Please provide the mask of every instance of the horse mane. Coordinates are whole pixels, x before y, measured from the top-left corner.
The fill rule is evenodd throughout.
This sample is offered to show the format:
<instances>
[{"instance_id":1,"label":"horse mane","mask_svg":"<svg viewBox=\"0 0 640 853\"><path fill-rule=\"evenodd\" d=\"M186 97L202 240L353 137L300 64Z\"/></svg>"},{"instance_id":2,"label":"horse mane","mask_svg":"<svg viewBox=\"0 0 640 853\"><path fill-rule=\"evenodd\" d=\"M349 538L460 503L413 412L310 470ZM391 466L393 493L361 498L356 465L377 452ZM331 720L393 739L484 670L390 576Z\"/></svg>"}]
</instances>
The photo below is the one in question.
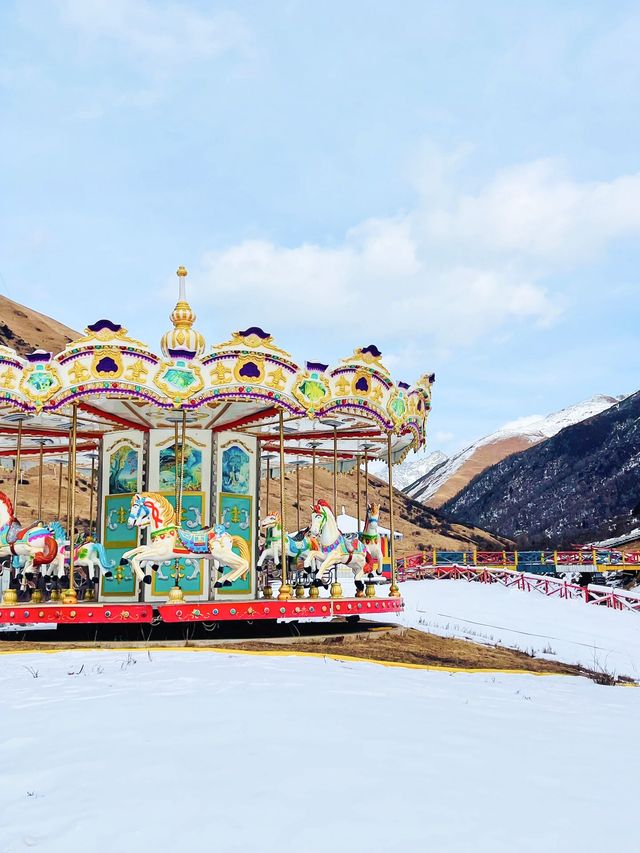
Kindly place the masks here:
<instances>
[{"instance_id":1,"label":"horse mane","mask_svg":"<svg viewBox=\"0 0 640 853\"><path fill-rule=\"evenodd\" d=\"M161 514L163 524L170 524L174 522L176 513L170 502L161 493L145 491L137 493L144 498L150 498L157 504Z\"/></svg>"},{"instance_id":2,"label":"horse mane","mask_svg":"<svg viewBox=\"0 0 640 853\"><path fill-rule=\"evenodd\" d=\"M335 518L335 514L331 506L327 501L323 499L319 499L316 503L316 506L321 506L327 508L331 513Z\"/></svg>"}]
</instances>

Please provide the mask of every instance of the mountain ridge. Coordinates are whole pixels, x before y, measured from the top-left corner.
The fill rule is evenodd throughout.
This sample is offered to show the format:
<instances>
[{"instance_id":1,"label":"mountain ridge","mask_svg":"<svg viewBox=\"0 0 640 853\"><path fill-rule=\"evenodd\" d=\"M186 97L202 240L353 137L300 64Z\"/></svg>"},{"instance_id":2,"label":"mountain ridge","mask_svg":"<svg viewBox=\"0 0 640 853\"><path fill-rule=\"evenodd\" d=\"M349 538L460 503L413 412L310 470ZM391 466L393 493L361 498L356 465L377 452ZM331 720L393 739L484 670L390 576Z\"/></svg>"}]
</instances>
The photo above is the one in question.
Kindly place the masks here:
<instances>
[{"instance_id":1,"label":"mountain ridge","mask_svg":"<svg viewBox=\"0 0 640 853\"><path fill-rule=\"evenodd\" d=\"M566 547L624 534L638 524L637 515L640 511L640 488L637 483L640 470L640 392L636 392L591 417L567 426L541 443L506 458L480 473L462 491L441 506L445 516L460 523L473 524L515 540L522 547Z\"/></svg>"},{"instance_id":2,"label":"mountain ridge","mask_svg":"<svg viewBox=\"0 0 640 853\"><path fill-rule=\"evenodd\" d=\"M436 509L453 498L484 470L515 453L521 452L540 443L568 426L599 413L625 398L599 394L589 399L544 416L535 415L512 420L496 431L479 439L450 457L435 451L427 456L407 460L403 463L404 469L394 479L408 496ZM412 482L406 483L413 470L419 471L421 465L424 470ZM428 460L434 462L430 467Z\"/></svg>"}]
</instances>

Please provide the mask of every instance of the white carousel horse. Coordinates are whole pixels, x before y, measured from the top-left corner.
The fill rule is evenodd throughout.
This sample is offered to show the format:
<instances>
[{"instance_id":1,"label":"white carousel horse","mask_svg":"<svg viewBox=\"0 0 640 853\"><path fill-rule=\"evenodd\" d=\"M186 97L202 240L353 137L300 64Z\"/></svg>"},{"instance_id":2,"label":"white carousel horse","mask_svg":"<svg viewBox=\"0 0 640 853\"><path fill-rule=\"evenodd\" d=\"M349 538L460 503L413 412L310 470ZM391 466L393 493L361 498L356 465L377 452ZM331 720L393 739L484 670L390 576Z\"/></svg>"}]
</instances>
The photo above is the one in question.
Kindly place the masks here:
<instances>
[{"instance_id":1,"label":"white carousel horse","mask_svg":"<svg viewBox=\"0 0 640 853\"><path fill-rule=\"evenodd\" d=\"M19 521L15 518L12 502L5 493L0 492L0 559L11 556L22 566L23 573L30 572L52 562L57 554L57 543L50 529L40 521L26 528L21 528Z\"/></svg>"},{"instance_id":2,"label":"white carousel horse","mask_svg":"<svg viewBox=\"0 0 640 853\"><path fill-rule=\"evenodd\" d=\"M115 561L110 561L101 542L88 541L76 546L74 550L74 570L84 570L89 580L94 581L103 571L107 578L111 574L110 570L116 565ZM58 544L58 555L52 562L48 573L61 578L67 573L67 567L70 562L70 548L65 529L59 522L49 524Z\"/></svg>"},{"instance_id":3,"label":"white carousel horse","mask_svg":"<svg viewBox=\"0 0 640 853\"><path fill-rule=\"evenodd\" d=\"M313 559L318 559L322 561L317 573L316 584L323 583L324 576L333 566L345 565L352 569L356 586L360 593L364 588L363 579L374 572L373 557L360 540L349 543L345 536L341 533L330 505L325 500L319 500L312 508L312 517L309 535L316 538L319 544L319 550L309 552L305 560L305 566L310 566Z\"/></svg>"},{"instance_id":4,"label":"white carousel horse","mask_svg":"<svg viewBox=\"0 0 640 853\"><path fill-rule=\"evenodd\" d=\"M176 511L162 494L150 492L143 492L134 494L127 526L150 527L150 543L129 550L122 555L121 564L129 562L139 581L150 583L152 578L142 571L141 562L152 563L156 567L164 561L194 554L201 558L217 561L218 568L228 566L232 571L219 577L214 587L230 586L236 579L247 575L250 569L250 553L248 543L242 537L230 535L221 524L207 530L192 531L176 526ZM237 547L241 554L234 553L232 547Z\"/></svg>"},{"instance_id":5,"label":"white carousel horse","mask_svg":"<svg viewBox=\"0 0 640 853\"><path fill-rule=\"evenodd\" d=\"M267 559L271 559L276 567L279 565L282 547L282 530L281 517L277 511L266 516L260 523L260 528L265 531L265 545L256 565L260 568ZM294 559L304 558L309 551L319 551L319 545L317 540L310 536L308 528L295 535L285 532L286 544L286 556Z\"/></svg>"}]
</instances>

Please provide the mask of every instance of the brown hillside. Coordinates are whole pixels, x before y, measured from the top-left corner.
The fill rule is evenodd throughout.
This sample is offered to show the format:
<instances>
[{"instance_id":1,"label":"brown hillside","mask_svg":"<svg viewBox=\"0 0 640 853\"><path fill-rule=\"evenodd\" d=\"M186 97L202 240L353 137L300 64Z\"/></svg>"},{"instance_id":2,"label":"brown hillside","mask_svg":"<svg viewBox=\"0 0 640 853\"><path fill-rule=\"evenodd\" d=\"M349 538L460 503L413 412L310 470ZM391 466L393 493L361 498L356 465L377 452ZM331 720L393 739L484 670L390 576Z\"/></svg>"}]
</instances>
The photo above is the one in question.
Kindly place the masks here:
<instances>
[{"instance_id":1,"label":"brown hillside","mask_svg":"<svg viewBox=\"0 0 640 853\"><path fill-rule=\"evenodd\" d=\"M22 356L36 349L42 349L56 353L62 350L71 339L78 337L77 333L58 322L40 313L13 301L4 296L0 296L0 344L13 348Z\"/></svg>"},{"instance_id":2,"label":"brown hillside","mask_svg":"<svg viewBox=\"0 0 640 853\"><path fill-rule=\"evenodd\" d=\"M455 496L470 483L472 479L489 467L501 461L511 455L522 451L539 442L534 439L524 436L517 436L496 441L479 447L464 463L426 502L429 507L438 508L444 503Z\"/></svg>"},{"instance_id":3,"label":"brown hillside","mask_svg":"<svg viewBox=\"0 0 640 853\"><path fill-rule=\"evenodd\" d=\"M505 540L501 540L479 529L451 523L441 517L438 513L411 499L396 489L394 495L396 530L404 534L404 539L396 544L396 555L402 556L433 547L454 550L475 545L488 550L503 549ZM338 476L338 513L345 507L346 514L356 516L356 474ZM376 500L381 506L380 525L389 527L388 500L388 484L370 474L369 479L369 500ZM312 499L311 488L311 473L309 469L300 470L300 518L302 527L308 524ZM290 531L297 527L295 473L289 473L285 479L286 505L286 526ZM322 497L333 503L333 479L331 471L318 469L316 473L316 498ZM273 479L270 484L270 511L279 510L279 479ZM266 484L263 480L261 498L261 517L266 515ZM362 513L364 513L364 476L361 480L362 500Z\"/></svg>"}]
</instances>

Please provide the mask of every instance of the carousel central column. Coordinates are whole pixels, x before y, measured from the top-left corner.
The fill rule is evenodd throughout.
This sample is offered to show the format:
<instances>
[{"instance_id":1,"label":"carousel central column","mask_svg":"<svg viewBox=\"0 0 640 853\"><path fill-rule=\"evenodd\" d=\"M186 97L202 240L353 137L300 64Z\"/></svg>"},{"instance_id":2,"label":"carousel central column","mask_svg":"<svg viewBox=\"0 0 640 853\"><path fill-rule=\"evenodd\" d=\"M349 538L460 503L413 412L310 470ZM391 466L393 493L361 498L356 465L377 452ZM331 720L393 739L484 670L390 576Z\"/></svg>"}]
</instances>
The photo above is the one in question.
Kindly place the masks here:
<instances>
[{"instance_id":1,"label":"carousel central column","mask_svg":"<svg viewBox=\"0 0 640 853\"><path fill-rule=\"evenodd\" d=\"M397 583L397 569L395 557L395 537L394 514L393 462L392 455L392 433L390 430L387 434L388 472L389 498L389 511L390 519L389 523L390 535L389 547L391 564L391 584L389 593L390 597L400 597L400 592Z\"/></svg>"},{"instance_id":2,"label":"carousel central column","mask_svg":"<svg viewBox=\"0 0 640 853\"><path fill-rule=\"evenodd\" d=\"M282 580L278 596L278 600L287 600L291 598L292 591L287 579L286 538L285 484L285 465L284 442L284 416L282 411L279 412L279 440L280 444L279 448L280 458L280 504L281 526L281 556Z\"/></svg>"},{"instance_id":3,"label":"carousel central column","mask_svg":"<svg viewBox=\"0 0 640 853\"><path fill-rule=\"evenodd\" d=\"M70 461L69 484L69 497L68 501L69 515L68 525L69 537L69 587L63 595L63 603L72 605L77 603L77 595L75 587L75 499L76 467L77 433L77 403L74 402L72 408L72 417L70 441L69 447Z\"/></svg>"}]
</instances>

